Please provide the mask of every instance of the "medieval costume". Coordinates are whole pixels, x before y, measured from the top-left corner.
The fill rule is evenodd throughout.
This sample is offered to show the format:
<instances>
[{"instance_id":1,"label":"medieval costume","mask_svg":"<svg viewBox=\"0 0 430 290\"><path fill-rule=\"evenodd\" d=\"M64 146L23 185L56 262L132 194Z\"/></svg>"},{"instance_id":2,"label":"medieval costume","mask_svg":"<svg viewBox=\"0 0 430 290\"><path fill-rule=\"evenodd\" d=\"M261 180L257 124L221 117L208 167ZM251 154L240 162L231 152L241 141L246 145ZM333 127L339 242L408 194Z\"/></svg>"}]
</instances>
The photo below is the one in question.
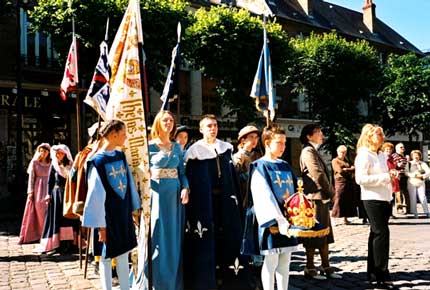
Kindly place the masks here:
<instances>
[{"instance_id":1,"label":"medieval costume","mask_svg":"<svg viewBox=\"0 0 430 290\"><path fill-rule=\"evenodd\" d=\"M137 244L132 216L132 212L140 208L140 199L134 181L123 152L118 150L99 152L89 160L88 171L88 179L87 183L88 189L87 199L85 204L82 225L86 227L97 228L106 228L106 241L103 245L102 258L100 265L100 270L103 289L111 289L111 258L117 258L117 272L121 283L128 280L128 252L136 246Z\"/></svg>"},{"instance_id":2,"label":"medieval costume","mask_svg":"<svg viewBox=\"0 0 430 290\"><path fill-rule=\"evenodd\" d=\"M48 252L60 247L60 241L67 241L64 251L69 249L71 241L75 242L77 237L78 225L76 221L68 219L63 216L63 203L66 179L66 178L69 173L73 160L69 148L63 144L52 146L51 151L52 164L49 177L48 188L48 193L45 199L49 201L42 235L39 246L37 247L36 251L41 253ZM63 160L58 160L57 151L61 151L65 154Z\"/></svg>"},{"instance_id":3,"label":"medieval costume","mask_svg":"<svg viewBox=\"0 0 430 290\"><path fill-rule=\"evenodd\" d=\"M183 289L183 278L182 257L185 219L185 207L181 202L181 188L188 188L188 183L185 173L182 150L178 143L172 141L172 148L167 151L163 149L153 142L149 142L149 158L151 174L151 250L148 257L152 257L152 281L153 289L160 290L179 290ZM144 256L139 256L138 274L133 288L140 289L148 289L148 265L144 263ZM144 232L140 236L139 247L146 247ZM145 253L145 250L140 248L139 253Z\"/></svg>"},{"instance_id":4,"label":"medieval costume","mask_svg":"<svg viewBox=\"0 0 430 290\"><path fill-rule=\"evenodd\" d=\"M42 234L45 218L47 207L48 207L45 200L48 188L48 180L51 164L38 161L37 158L39 155L39 149L43 148L49 152L51 147L46 143L42 143L37 147L36 152L28 167L27 172L29 175L27 193L30 194L27 199L22 222L19 238L19 244L23 244L41 240L40 239Z\"/></svg>"},{"instance_id":5,"label":"medieval costume","mask_svg":"<svg viewBox=\"0 0 430 290\"><path fill-rule=\"evenodd\" d=\"M185 287L195 290L202 289L247 289L248 278L248 272L246 268L246 258L240 255L240 250L242 237L241 214L241 203L238 182L232 159L232 145L217 139L211 145L202 140L197 141L188 150L185 156L187 177L190 185L190 201L187 206L184 265L185 271Z\"/></svg>"},{"instance_id":6,"label":"medieval costume","mask_svg":"<svg viewBox=\"0 0 430 290\"><path fill-rule=\"evenodd\" d=\"M251 164L250 173L250 190L254 204L254 209L258 224L258 241L260 253L265 256L265 259L262 271L262 280L264 289L274 289L275 279L275 271L278 288L279 290L288 288L290 258L298 243L297 238L289 237L280 233L279 228L281 224L288 225L284 204L289 197L295 192L296 178L291 168L288 163L280 159L273 161L264 157Z\"/></svg>"}]
</instances>

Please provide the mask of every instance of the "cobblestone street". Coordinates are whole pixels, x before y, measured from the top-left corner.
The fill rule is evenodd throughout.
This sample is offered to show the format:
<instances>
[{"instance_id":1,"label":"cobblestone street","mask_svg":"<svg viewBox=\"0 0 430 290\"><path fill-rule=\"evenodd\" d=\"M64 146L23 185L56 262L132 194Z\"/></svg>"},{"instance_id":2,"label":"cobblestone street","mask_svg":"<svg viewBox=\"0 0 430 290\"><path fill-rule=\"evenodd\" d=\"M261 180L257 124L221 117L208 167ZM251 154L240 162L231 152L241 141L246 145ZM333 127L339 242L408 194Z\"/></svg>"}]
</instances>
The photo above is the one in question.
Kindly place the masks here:
<instances>
[{"instance_id":1,"label":"cobblestone street","mask_svg":"<svg viewBox=\"0 0 430 290\"><path fill-rule=\"evenodd\" d=\"M77 254L69 255L38 255L33 252L35 245L17 245L19 223L3 221L0 224L0 290L19 289L100 289L99 280L91 264L88 269L88 279L83 279L83 271L79 267L79 258ZM328 289L332 290L341 289L367 289L366 274L367 241L369 226L361 224L361 219L352 219L352 225L345 225L341 224L334 227L335 242L330 249L331 264L343 275L344 279L320 281L306 279L302 276L305 259L303 248L293 254L290 276L290 289ZM429 247L430 219L423 218L415 219L410 216L400 216L390 220L391 238L390 270L396 286L400 289L430 289L430 254Z\"/></svg>"}]
</instances>

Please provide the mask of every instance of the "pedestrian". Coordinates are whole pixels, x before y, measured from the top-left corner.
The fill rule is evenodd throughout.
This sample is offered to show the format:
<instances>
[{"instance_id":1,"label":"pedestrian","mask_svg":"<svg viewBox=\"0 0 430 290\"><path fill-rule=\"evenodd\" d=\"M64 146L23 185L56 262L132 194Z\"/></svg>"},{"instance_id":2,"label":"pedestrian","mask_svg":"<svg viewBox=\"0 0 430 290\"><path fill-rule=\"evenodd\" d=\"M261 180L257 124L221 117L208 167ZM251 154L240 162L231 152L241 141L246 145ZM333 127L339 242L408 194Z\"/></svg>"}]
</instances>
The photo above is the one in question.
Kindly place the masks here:
<instances>
[{"instance_id":1,"label":"pedestrian","mask_svg":"<svg viewBox=\"0 0 430 290\"><path fill-rule=\"evenodd\" d=\"M331 216L335 218L344 218L344 224L351 224L347 217L353 217L357 216L357 212L358 200L356 197L355 190L354 181L353 177L355 169L354 165L349 162L346 157L347 153L347 147L344 145L340 145L337 149L337 157L332 160L332 167L334 175L335 187L335 191L334 204L332 210Z\"/></svg>"},{"instance_id":2,"label":"pedestrian","mask_svg":"<svg viewBox=\"0 0 430 290\"><path fill-rule=\"evenodd\" d=\"M27 171L28 175L27 199L22 221L18 244L25 244L40 240L42 234L47 207L45 199L48 188L48 180L51 163L50 152L51 146L47 143L43 143L38 146L34 155L29 164Z\"/></svg>"},{"instance_id":3,"label":"pedestrian","mask_svg":"<svg viewBox=\"0 0 430 290\"><path fill-rule=\"evenodd\" d=\"M415 218L418 218L417 205L417 195L419 199L423 209L425 215L430 219L430 215L426 195L426 188L425 179L430 176L430 170L428 166L425 162L421 161L422 155L421 151L417 150L413 150L410 154L412 160L408 162L405 173L408 178L408 187L410 202L410 206L411 212Z\"/></svg>"},{"instance_id":4,"label":"pedestrian","mask_svg":"<svg viewBox=\"0 0 430 290\"><path fill-rule=\"evenodd\" d=\"M111 259L116 258L116 267L121 289L130 289L129 282L128 254L137 244L132 212L140 208L140 199L129 167L124 153L116 148L123 146L127 137L125 124L119 120L109 120L101 129L100 133L103 138L103 146L88 162L87 184L88 190L87 197L84 209L82 226L98 229L98 239L103 245L99 269L102 289L112 289L112 274Z\"/></svg>"},{"instance_id":5,"label":"pedestrian","mask_svg":"<svg viewBox=\"0 0 430 290\"><path fill-rule=\"evenodd\" d=\"M357 144L357 156L355 160L356 174L355 176L357 184L361 186L361 195L368 217L370 224L370 230L368 242L367 273L367 280L372 283L376 282L378 287L390 287L391 283L391 279L388 268L390 237L388 222L392 210L390 203L392 196L392 188L391 181L399 177L399 173L396 169L389 170L384 154L379 149L384 141L384 134L383 129L379 126L370 124L366 124L362 129L360 137Z\"/></svg>"},{"instance_id":6,"label":"pedestrian","mask_svg":"<svg viewBox=\"0 0 430 290\"><path fill-rule=\"evenodd\" d=\"M204 115L201 119L199 125L203 138L190 146L185 155L186 172L190 187L190 200L186 208L187 216L185 242L184 266L185 272L185 288L194 289L248 289L249 277L246 257L240 256L240 251L242 239L242 206L239 190L238 180L232 160L232 144L217 139L218 127L215 115Z\"/></svg>"},{"instance_id":7,"label":"pedestrian","mask_svg":"<svg viewBox=\"0 0 430 290\"><path fill-rule=\"evenodd\" d=\"M298 243L297 239L288 235L288 230L290 225L286 217L284 205L290 194L292 195L297 187L297 179L290 166L287 162L280 159L286 147L286 134L284 130L276 124L272 124L264 129L262 135L262 142L266 151L264 156L251 164L250 171L250 184L249 188L253 198L255 215L257 219L259 227L259 244L260 254L264 256L264 261L261 272L261 279L264 290L275 290L275 281L278 290L287 290L289 281L289 270L291 257L291 253L295 250Z\"/></svg>"},{"instance_id":8,"label":"pedestrian","mask_svg":"<svg viewBox=\"0 0 430 290\"><path fill-rule=\"evenodd\" d=\"M57 249L61 252L69 252L77 240L78 224L76 220L68 219L63 216L63 209L65 186L67 175L69 174L73 161L68 145L60 144L51 147L50 156L51 154L52 164L48 181L48 192L45 198L45 200L48 205L45 217L43 232L40 243L36 249L37 252L42 253L47 253Z\"/></svg>"},{"instance_id":9,"label":"pedestrian","mask_svg":"<svg viewBox=\"0 0 430 290\"><path fill-rule=\"evenodd\" d=\"M407 184L408 178L405 174L405 169L408 162L408 155L405 156L405 147L403 143L398 143L395 147L395 151L392 155L393 161L396 167L395 168L400 173L399 182L399 187L395 189L394 194L395 192L396 205L402 205L405 214L410 213L410 201L409 197Z\"/></svg>"},{"instance_id":10,"label":"pedestrian","mask_svg":"<svg viewBox=\"0 0 430 290\"><path fill-rule=\"evenodd\" d=\"M181 146L173 140L176 128L175 119L171 112L165 110L158 113L155 118L151 130L151 140L149 144L149 164L151 175L151 248L148 257L152 258L152 287L156 290L183 290L183 273L182 256L185 220L185 205L188 201L189 187L185 172ZM136 289L144 289L144 285L148 285L148 265L143 256L139 258L138 274L136 280ZM141 234L139 244L140 248L146 246L143 240L145 236ZM144 249L140 249L139 253L145 253Z\"/></svg>"},{"instance_id":11,"label":"pedestrian","mask_svg":"<svg viewBox=\"0 0 430 290\"><path fill-rule=\"evenodd\" d=\"M304 184L304 192L315 208L316 214L316 219L322 226L330 228L329 234L322 237L303 239L303 245L306 251L306 257L307 261L304 270L305 276L311 278L319 280L324 280L328 278L338 279L343 277L336 273L330 265L329 258L329 244L334 243L334 238L331 223L329 208L329 204L334 195L334 189L330 183L328 170L322 158L318 152L318 148L323 142L323 134L318 124L308 124L301 130L300 140L303 145L300 157L300 166ZM321 259L321 271L325 276L319 274L314 262L315 249L318 249Z\"/></svg>"},{"instance_id":12,"label":"pedestrian","mask_svg":"<svg viewBox=\"0 0 430 290\"><path fill-rule=\"evenodd\" d=\"M391 183L392 184L393 198L390 203L391 207L396 209L397 214L401 214L406 213L406 207L404 203L402 205L401 201L396 198L400 196L400 192L399 179L393 179ZM387 164L389 170L394 169L397 167L396 162L394 162L393 153L394 149L394 145L392 143L388 142L384 142L381 147L380 152L381 150L386 158ZM390 218L397 218L392 214L394 213L391 213Z\"/></svg>"}]
</instances>

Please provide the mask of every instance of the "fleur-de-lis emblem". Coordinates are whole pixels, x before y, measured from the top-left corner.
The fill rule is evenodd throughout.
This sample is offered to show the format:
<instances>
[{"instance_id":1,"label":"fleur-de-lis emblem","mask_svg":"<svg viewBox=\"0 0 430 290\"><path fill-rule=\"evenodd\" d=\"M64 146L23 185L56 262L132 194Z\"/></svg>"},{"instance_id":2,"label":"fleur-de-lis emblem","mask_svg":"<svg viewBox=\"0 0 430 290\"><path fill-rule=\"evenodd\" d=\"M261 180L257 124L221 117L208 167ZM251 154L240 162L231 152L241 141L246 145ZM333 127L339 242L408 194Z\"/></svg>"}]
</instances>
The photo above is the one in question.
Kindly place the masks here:
<instances>
[{"instance_id":1,"label":"fleur-de-lis emblem","mask_svg":"<svg viewBox=\"0 0 430 290\"><path fill-rule=\"evenodd\" d=\"M189 221L188 220L185 227L185 231L186 233L190 232L191 228Z\"/></svg>"},{"instance_id":2,"label":"fleur-de-lis emblem","mask_svg":"<svg viewBox=\"0 0 430 290\"><path fill-rule=\"evenodd\" d=\"M237 205L238 205L238 201L236 196L235 195L231 195L230 198L234 199L236 204Z\"/></svg>"},{"instance_id":3,"label":"fleur-de-lis emblem","mask_svg":"<svg viewBox=\"0 0 430 290\"><path fill-rule=\"evenodd\" d=\"M200 222L199 220L197 223L197 228L193 231L198 234L201 239L203 237L203 233L206 231L208 231L208 229L203 227L202 226Z\"/></svg>"},{"instance_id":4,"label":"fleur-de-lis emblem","mask_svg":"<svg viewBox=\"0 0 430 290\"><path fill-rule=\"evenodd\" d=\"M228 267L234 271L236 276L237 276L239 271L244 268L242 265L240 265L239 259L236 257L234 264L235 265L231 265Z\"/></svg>"}]
</instances>

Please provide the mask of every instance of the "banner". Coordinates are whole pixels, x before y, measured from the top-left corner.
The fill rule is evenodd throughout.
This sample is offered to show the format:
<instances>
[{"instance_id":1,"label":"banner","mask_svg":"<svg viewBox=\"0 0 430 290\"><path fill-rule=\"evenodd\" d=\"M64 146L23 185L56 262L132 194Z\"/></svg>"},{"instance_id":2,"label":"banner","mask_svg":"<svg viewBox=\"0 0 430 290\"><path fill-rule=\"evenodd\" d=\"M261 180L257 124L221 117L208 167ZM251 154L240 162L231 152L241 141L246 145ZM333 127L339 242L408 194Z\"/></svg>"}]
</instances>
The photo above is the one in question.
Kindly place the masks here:
<instances>
[{"instance_id":1,"label":"banner","mask_svg":"<svg viewBox=\"0 0 430 290\"><path fill-rule=\"evenodd\" d=\"M162 102L161 110L169 110L169 103L173 101L178 98L179 93L179 85L180 63L180 45L181 29L181 25L179 22L177 28L178 41L172 52L172 57L171 64L165 85L163 91L161 98Z\"/></svg>"},{"instance_id":2,"label":"banner","mask_svg":"<svg viewBox=\"0 0 430 290\"><path fill-rule=\"evenodd\" d=\"M78 75L77 52L77 41L75 35L73 35L72 41L67 58L63 78L60 87L60 95L64 102L67 98L67 93L73 91L77 89L78 79Z\"/></svg>"},{"instance_id":3,"label":"banner","mask_svg":"<svg viewBox=\"0 0 430 290\"><path fill-rule=\"evenodd\" d=\"M110 86L109 82L110 78L110 68L108 62L108 45L104 40L100 45L100 56L86 97L84 102L93 108L101 116L103 120L107 120L106 117L106 109L110 96Z\"/></svg>"},{"instance_id":4,"label":"banner","mask_svg":"<svg viewBox=\"0 0 430 290\"><path fill-rule=\"evenodd\" d=\"M111 92L110 96L106 109L106 117L108 120L113 118L122 120L127 125L127 139L124 150L131 168L134 179L141 196L145 220L147 235L150 213L150 194L149 190L150 186L149 165L147 139L146 127L142 95L142 83L139 62L139 51L138 42L143 43L140 15L140 9L138 0L131 0L126 11L114 40L108 56L108 61L111 67L111 76L110 80Z\"/></svg>"},{"instance_id":5,"label":"banner","mask_svg":"<svg viewBox=\"0 0 430 290\"><path fill-rule=\"evenodd\" d=\"M264 23L263 48L260 57L250 96L255 99L257 109L267 118L270 116L270 120L273 121L275 114L275 97L273 87L271 64L270 57L270 53L267 41L267 33L266 28Z\"/></svg>"}]
</instances>

